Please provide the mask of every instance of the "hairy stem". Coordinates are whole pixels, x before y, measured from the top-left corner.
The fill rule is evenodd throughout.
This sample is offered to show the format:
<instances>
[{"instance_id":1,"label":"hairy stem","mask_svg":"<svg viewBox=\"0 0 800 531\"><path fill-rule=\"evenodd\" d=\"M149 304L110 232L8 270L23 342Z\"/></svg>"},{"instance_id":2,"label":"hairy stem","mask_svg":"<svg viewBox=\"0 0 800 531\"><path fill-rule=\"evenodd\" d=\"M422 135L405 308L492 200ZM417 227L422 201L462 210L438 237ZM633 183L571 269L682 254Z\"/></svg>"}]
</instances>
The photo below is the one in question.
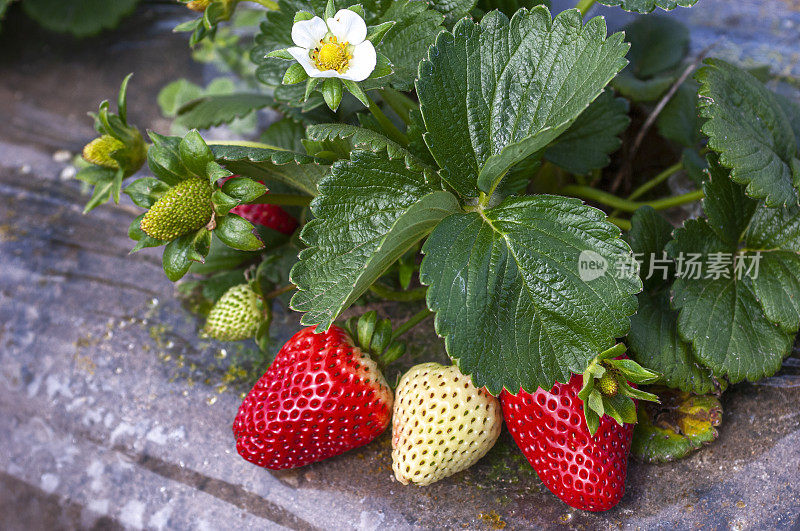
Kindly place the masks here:
<instances>
[{"instance_id":1,"label":"hairy stem","mask_svg":"<svg viewBox=\"0 0 800 531\"><path fill-rule=\"evenodd\" d=\"M432 315L434 313L426 307L422 310L410 318L395 330L392 335L392 340L396 339Z\"/></svg>"},{"instance_id":2,"label":"hairy stem","mask_svg":"<svg viewBox=\"0 0 800 531\"><path fill-rule=\"evenodd\" d=\"M314 197L294 194L277 194L267 193L250 202L252 204L267 204L287 206L308 206L313 198Z\"/></svg>"},{"instance_id":3,"label":"hairy stem","mask_svg":"<svg viewBox=\"0 0 800 531\"><path fill-rule=\"evenodd\" d=\"M575 185L563 187L562 192L566 195L587 199L626 212L634 212L639 208L643 206L649 206L657 210L661 210L697 201L704 197L702 190L697 190L679 195L646 202L638 202L616 196L607 192L590 187Z\"/></svg>"},{"instance_id":4,"label":"hairy stem","mask_svg":"<svg viewBox=\"0 0 800 531\"><path fill-rule=\"evenodd\" d=\"M400 131L375 103L372 99L367 96L369 103L368 109L381 125L388 137L403 146L408 146L409 141L406 135Z\"/></svg>"},{"instance_id":5,"label":"hairy stem","mask_svg":"<svg viewBox=\"0 0 800 531\"><path fill-rule=\"evenodd\" d=\"M630 221L625 219L618 218L609 216L606 220L616 225L621 229L627 231L631 229L632 225Z\"/></svg>"},{"instance_id":6,"label":"hairy stem","mask_svg":"<svg viewBox=\"0 0 800 531\"><path fill-rule=\"evenodd\" d=\"M277 297L283 294L291 291L296 288L296 284L288 284L288 285L277 288L269 292L262 297L266 300L269 300Z\"/></svg>"},{"instance_id":7,"label":"hairy stem","mask_svg":"<svg viewBox=\"0 0 800 531\"><path fill-rule=\"evenodd\" d=\"M401 302L408 302L425 299L427 291L427 287L420 287L404 291L396 291L380 284L373 284L369 289L374 294L384 299Z\"/></svg>"},{"instance_id":8,"label":"hairy stem","mask_svg":"<svg viewBox=\"0 0 800 531\"><path fill-rule=\"evenodd\" d=\"M418 108L418 104L402 92L387 87L378 91L381 97L404 122L408 125L411 123L409 116L409 112L413 109Z\"/></svg>"},{"instance_id":9,"label":"hairy stem","mask_svg":"<svg viewBox=\"0 0 800 531\"><path fill-rule=\"evenodd\" d=\"M261 5L270 10L277 10L278 8L278 3L272 0L246 0L260 5Z\"/></svg>"},{"instance_id":10,"label":"hairy stem","mask_svg":"<svg viewBox=\"0 0 800 531\"><path fill-rule=\"evenodd\" d=\"M576 8L581 12L581 14L585 17L587 13L593 6L596 2L596 0L578 0L580 1L576 4Z\"/></svg>"},{"instance_id":11,"label":"hairy stem","mask_svg":"<svg viewBox=\"0 0 800 531\"><path fill-rule=\"evenodd\" d=\"M653 188L657 186L682 169L683 169L683 162L681 161L667 168L651 179L641 185L632 192L628 197L629 200L633 200L637 199ZM618 216L621 210L617 209L610 213L610 216Z\"/></svg>"}]
</instances>

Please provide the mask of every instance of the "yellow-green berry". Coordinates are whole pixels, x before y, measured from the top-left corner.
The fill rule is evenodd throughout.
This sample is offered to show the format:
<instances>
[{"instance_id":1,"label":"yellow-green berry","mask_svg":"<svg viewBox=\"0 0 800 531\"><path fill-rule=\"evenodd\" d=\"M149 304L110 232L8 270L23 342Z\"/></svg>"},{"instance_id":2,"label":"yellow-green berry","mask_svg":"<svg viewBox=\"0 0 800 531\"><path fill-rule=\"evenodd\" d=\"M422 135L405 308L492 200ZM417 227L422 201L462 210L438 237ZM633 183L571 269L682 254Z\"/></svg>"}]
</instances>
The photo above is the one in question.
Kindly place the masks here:
<instances>
[{"instance_id":1,"label":"yellow-green berry","mask_svg":"<svg viewBox=\"0 0 800 531\"><path fill-rule=\"evenodd\" d=\"M93 164L112 169L119 169L119 163L111 157L111 153L125 148L125 144L121 141L109 135L103 135L88 143L84 148L82 155L85 160Z\"/></svg>"},{"instance_id":2,"label":"yellow-green berry","mask_svg":"<svg viewBox=\"0 0 800 531\"><path fill-rule=\"evenodd\" d=\"M196 178L189 178L170 188L161 198L160 197L143 218L140 224L142 230L151 237L160 240L168 241L196 230L204 226L210 221L213 211L211 199L213 189L207 180Z\"/></svg>"},{"instance_id":3,"label":"yellow-green berry","mask_svg":"<svg viewBox=\"0 0 800 531\"><path fill-rule=\"evenodd\" d=\"M260 304L260 298L247 283L230 288L215 304L208 315L204 331L208 336L225 341L238 341L254 337L260 325L266 319Z\"/></svg>"},{"instance_id":4,"label":"yellow-green berry","mask_svg":"<svg viewBox=\"0 0 800 531\"><path fill-rule=\"evenodd\" d=\"M619 389L618 383L615 377L611 372L607 370L603 376L599 379L598 383L601 393L605 396L612 397L616 395Z\"/></svg>"}]
</instances>

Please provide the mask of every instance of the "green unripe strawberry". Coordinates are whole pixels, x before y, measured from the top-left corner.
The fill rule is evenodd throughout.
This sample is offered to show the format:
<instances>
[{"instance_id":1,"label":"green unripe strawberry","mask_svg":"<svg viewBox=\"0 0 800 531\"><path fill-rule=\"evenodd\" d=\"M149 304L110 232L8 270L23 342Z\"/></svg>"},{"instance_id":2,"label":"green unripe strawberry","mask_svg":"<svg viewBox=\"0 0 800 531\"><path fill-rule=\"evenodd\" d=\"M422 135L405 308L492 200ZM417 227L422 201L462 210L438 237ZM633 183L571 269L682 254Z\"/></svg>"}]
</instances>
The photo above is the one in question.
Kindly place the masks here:
<instances>
[{"instance_id":1,"label":"green unripe strawberry","mask_svg":"<svg viewBox=\"0 0 800 531\"><path fill-rule=\"evenodd\" d=\"M619 385L617 381L616 377L607 370L605 374L598 380L598 385L602 394L608 397L612 397L616 395L619 389Z\"/></svg>"},{"instance_id":2,"label":"green unripe strawberry","mask_svg":"<svg viewBox=\"0 0 800 531\"><path fill-rule=\"evenodd\" d=\"M125 144L121 141L109 135L105 134L89 142L84 148L82 155L85 160L93 164L112 169L119 169L119 163L111 157L111 153L125 148Z\"/></svg>"},{"instance_id":3,"label":"green unripe strawberry","mask_svg":"<svg viewBox=\"0 0 800 531\"><path fill-rule=\"evenodd\" d=\"M266 319L260 298L247 283L230 288L215 304L208 315L204 331L207 335L216 339L224 341L237 341L252 338L256 333L259 327Z\"/></svg>"},{"instance_id":4,"label":"green unripe strawberry","mask_svg":"<svg viewBox=\"0 0 800 531\"><path fill-rule=\"evenodd\" d=\"M213 190L210 184L205 180L197 178L190 178L179 183L171 188L160 198L155 203L143 218L140 224L142 230L151 237L160 240L168 241L196 230L206 225L211 218L213 210L211 199Z\"/></svg>"}]
</instances>

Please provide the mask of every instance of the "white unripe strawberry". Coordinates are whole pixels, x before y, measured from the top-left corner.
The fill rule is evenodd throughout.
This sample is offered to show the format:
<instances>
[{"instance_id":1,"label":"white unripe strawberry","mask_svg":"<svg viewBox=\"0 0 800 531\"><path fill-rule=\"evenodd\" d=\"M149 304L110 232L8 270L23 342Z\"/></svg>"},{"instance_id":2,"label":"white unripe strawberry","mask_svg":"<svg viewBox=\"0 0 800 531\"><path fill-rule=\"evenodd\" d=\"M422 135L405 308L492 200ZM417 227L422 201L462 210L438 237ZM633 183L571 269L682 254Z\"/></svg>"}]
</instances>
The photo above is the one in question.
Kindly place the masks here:
<instances>
[{"instance_id":1,"label":"white unripe strawberry","mask_svg":"<svg viewBox=\"0 0 800 531\"><path fill-rule=\"evenodd\" d=\"M456 366L445 366L435 363L426 363L415 366L403 375L396 390L393 414L392 453L393 469L397 480L404 484L428 485L472 466L492 448L498 438L502 424L502 411L499 401L483 389L477 389L468 377L463 375Z\"/></svg>"}]
</instances>

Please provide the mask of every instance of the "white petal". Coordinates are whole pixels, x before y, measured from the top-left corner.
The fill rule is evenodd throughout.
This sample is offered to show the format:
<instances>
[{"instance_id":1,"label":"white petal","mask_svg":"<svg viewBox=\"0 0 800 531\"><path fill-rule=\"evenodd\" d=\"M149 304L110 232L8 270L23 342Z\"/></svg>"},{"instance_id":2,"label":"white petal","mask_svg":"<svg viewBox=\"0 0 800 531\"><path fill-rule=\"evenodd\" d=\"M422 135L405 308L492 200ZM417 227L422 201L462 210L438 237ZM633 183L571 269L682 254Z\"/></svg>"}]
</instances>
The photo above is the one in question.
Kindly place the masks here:
<instances>
[{"instance_id":1,"label":"white petal","mask_svg":"<svg viewBox=\"0 0 800 531\"><path fill-rule=\"evenodd\" d=\"M309 49L314 48L327 33L328 29L324 21L318 16L306 21L300 21L294 24L292 28L292 39L295 44L300 47Z\"/></svg>"},{"instance_id":2,"label":"white petal","mask_svg":"<svg viewBox=\"0 0 800 531\"><path fill-rule=\"evenodd\" d=\"M290 47L287 51L298 61L310 77L322 78L335 77L341 77L336 70L328 70L322 71L317 68L309 57L309 50L297 47Z\"/></svg>"},{"instance_id":3,"label":"white petal","mask_svg":"<svg viewBox=\"0 0 800 531\"><path fill-rule=\"evenodd\" d=\"M328 27L333 35L341 42L348 42L352 45L357 45L361 43L365 40L367 33L367 27L363 19L356 13L348 9L342 9L337 12L334 17L327 20Z\"/></svg>"},{"instance_id":4,"label":"white petal","mask_svg":"<svg viewBox=\"0 0 800 531\"><path fill-rule=\"evenodd\" d=\"M370 74L374 71L376 64L376 52L373 44L368 40L356 45L352 53L353 57L350 61L349 68L339 77L354 81L362 81L368 78Z\"/></svg>"}]
</instances>

